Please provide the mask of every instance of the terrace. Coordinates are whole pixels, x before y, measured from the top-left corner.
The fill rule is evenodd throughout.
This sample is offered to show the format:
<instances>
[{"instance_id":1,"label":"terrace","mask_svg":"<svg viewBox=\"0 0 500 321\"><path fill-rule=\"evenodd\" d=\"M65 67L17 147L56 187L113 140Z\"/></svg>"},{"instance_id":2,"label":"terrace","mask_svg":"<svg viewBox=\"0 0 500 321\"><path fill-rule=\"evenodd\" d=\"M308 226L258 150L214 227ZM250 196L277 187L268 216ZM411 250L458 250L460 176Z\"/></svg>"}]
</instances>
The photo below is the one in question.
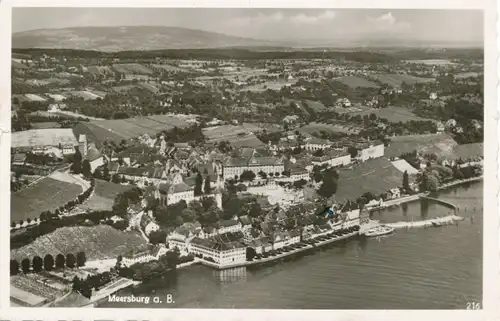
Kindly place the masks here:
<instances>
[{"instance_id":1,"label":"terrace","mask_svg":"<svg viewBox=\"0 0 500 321\"><path fill-rule=\"evenodd\" d=\"M31 258L37 255L43 257L48 254L54 255L58 253L66 254L71 253L85 252L88 260L96 260L116 258L119 255L124 255L131 249L135 249L139 251L147 246L146 242L138 233L132 232L123 232L106 225L96 225L98 226L86 227L79 226L75 227L63 227L51 233L38 238L33 242L20 248L11 251L11 258L16 259L20 261L26 257Z\"/></svg>"},{"instance_id":2,"label":"terrace","mask_svg":"<svg viewBox=\"0 0 500 321\"><path fill-rule=\"evenodd\" d=\"M27 187L18 192L11 193L11 221L17 221L38 218L41 213L45 211L53 211L59 207L76 198L82 191L81 185L60 181L52 178L46 177Z\"/></svg>"},{"instance_id":3,"label":"terrace","mask_svg":"<svg viewBox=\"0 0 500 321\"><path fill-rule=\"evenodd\" d=\"M390 161L384 158L380 158L376 159L372 159L358 165L354 166L350 169L339 170L339 178L338 189L335 195L336 202L343 202L347 200L353 200L365 193L369 192L378 195L392 188L399 187L402 183L403 173L398 170Z\"/></svg>"}]
</instances>

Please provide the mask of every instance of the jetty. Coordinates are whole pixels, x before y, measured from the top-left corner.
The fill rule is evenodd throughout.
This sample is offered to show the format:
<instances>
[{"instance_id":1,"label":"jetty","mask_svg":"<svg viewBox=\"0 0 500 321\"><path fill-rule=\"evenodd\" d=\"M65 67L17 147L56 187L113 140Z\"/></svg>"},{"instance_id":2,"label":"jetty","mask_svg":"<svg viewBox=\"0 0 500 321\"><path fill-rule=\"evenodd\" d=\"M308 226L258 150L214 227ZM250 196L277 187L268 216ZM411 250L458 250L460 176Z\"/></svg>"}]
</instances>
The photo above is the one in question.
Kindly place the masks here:
<instances>
[{"instance_id":1,"label":"jetty","mask_svg":"<svg viewBox=\"0 0 500 321\"><path fill-rule=\"evenodd\" d=\"M396 229L408 228L425 227L435 227L455 224L456 222L464 220L464 218L460 216L454 215L447 216L441 217L425 220L417 221L402 221L394 223L387 223L383 225L392 227Z\"/></svg>"}]
</instances>

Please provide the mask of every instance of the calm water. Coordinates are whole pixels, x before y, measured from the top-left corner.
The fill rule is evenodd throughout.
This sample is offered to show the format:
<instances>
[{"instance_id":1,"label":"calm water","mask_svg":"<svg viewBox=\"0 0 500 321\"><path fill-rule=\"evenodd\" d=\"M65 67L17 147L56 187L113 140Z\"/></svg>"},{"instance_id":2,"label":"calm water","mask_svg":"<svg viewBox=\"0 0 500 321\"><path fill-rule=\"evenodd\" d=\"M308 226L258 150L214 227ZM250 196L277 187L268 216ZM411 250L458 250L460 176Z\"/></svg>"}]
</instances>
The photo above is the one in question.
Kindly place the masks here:
<instances>
[{"instance_id":1,"label":"calm water","mask_svg":"<svg viewBox=\"0 0 500 321\"><path fill-rule=\"evenodd\" d=\"M175 276L155 281L155 285L144 285L136 289L124 289L118 295L156 295L166 303L168 294L172 295L175 304L102 303L101 307L214 308L339 309L464 309L469 301L481 302L482 291L482 182L460 187L441 193L439 197L454 203L461 208L459 214L468 218L458 225L436 228L401 230L390 236L378 239L368 239L358 238L283 264L252 270L238 269L220 272L201 266L194 266L177 271ZM449 210L443 206L421 201L373 214L373 218L386 222L428 218L447 215Z\"/></svg>"}]
</instances>

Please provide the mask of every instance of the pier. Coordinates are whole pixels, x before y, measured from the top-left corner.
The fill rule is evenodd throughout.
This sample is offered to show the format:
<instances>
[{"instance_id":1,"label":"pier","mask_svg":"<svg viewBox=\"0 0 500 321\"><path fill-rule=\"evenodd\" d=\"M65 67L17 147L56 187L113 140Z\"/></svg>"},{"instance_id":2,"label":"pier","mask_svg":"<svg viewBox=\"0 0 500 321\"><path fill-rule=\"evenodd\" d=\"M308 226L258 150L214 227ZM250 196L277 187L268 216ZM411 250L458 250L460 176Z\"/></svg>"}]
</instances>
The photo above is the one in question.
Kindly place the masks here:
<instances>
[{"instance_id":1,"label":"pier","mask_svg":"<svg viewBox=\"0 0 500 321\"><path fill-rule=\"evenodd\" d=\"M464 218L460 216L454 215L450 215L448 216L425 220L419 221L415 221L407 222L409 221L404 221L393 223L387 223L383 225L392 227L396 229L408 228L423 227L435 227L455 224L456 222L464 220Z\"/></svg>"},{"instance_id":2,"label":"pier","mask_svg":"<svg viewBox=\"0 0 500 321\"><path fill-rule=\"evenodd\" d=\"M425 199L433 201L440 204L444 206L453 209L455 212L457 209L457 205L456 207L453 203L445 201L441 199L434 198L427 196L422 195L421 197L420 195L420 199Z\"/></svg>"}]
</instances>

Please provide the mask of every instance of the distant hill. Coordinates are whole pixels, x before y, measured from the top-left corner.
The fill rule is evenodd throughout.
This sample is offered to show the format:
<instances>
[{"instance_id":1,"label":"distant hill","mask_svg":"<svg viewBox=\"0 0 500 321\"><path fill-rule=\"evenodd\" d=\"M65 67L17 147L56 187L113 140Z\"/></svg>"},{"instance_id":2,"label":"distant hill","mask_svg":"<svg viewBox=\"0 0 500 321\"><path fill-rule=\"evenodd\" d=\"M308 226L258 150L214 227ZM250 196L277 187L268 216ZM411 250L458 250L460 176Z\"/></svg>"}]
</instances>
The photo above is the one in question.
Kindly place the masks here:
<instances>
[{"instance_id":1,"label":"distant hill","mask_svg":"<svg viewBox=\"0 0 500 321\"><path fill-rule=\"evenodd\" d=\"M170 49L198 49L234 47L281 47L283 44L246 38L237 37L211 32L175 27L151 26L126 26L122 27L79 27L59 29L43 29L20 32L12 34L12 48L47 48L92 50L109 52L118 51L153 50Z\"/></svg>"}]
</instances>

